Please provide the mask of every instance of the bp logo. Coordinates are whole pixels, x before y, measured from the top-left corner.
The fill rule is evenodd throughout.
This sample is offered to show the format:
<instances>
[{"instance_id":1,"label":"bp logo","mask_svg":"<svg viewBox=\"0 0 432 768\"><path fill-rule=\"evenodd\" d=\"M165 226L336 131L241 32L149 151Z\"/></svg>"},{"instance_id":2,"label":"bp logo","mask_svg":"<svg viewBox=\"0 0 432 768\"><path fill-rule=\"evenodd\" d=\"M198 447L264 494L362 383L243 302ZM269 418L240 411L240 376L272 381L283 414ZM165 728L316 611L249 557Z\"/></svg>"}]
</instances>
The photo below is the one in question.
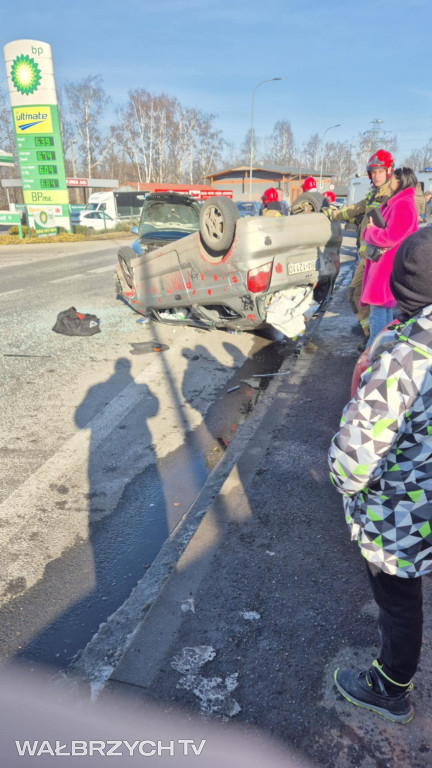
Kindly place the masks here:
<instances>
[{"instance_id":1,"label":"bp logo","mask_svg":"<svg viewBox=\"0 0 432 768\"><path fill-rule=\"evenodd\" d=\"M11 78L16 89L22 94L27 95L36 91L41 81L41 75L39 67L35 61L27 55L19 55L13 62L11 70Z\"/></svg>"},{"instance_id":2,"label":"bp logo","mask_svg":"<svg viewBox=\"0 0 432 768\"><path fill-rule=\"evenodd\" d=\"M46 211L41 211L40 214L40 220L41 224L45 226L47 224L48 220L48 215L47 215Z\"/></svg>"}]
</instances>

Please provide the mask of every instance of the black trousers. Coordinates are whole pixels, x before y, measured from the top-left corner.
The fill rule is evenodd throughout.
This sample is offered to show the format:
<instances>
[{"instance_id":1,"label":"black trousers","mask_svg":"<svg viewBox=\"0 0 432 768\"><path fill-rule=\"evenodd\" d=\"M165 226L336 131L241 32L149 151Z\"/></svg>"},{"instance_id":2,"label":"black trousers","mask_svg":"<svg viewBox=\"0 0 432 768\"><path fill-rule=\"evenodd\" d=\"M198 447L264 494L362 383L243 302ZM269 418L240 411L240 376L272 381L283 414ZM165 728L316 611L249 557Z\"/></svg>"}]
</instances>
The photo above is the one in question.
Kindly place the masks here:
<instances>
[{"instance_id":1,"label":"black trousers","mask_svg":"<svg viewBox=\"0 0 432 768\"><path fill-rule=\"evenodd\" d=\"M385 573L368 564L367 570L374 598L379 608L379 624L382 636L382 647L378 661L382 665L384 673L397 683L404 684L409 683L416 670L420 655L422 643L423 612L422 607L422 578L402 578Z\"/></svg>"}]
</instances>

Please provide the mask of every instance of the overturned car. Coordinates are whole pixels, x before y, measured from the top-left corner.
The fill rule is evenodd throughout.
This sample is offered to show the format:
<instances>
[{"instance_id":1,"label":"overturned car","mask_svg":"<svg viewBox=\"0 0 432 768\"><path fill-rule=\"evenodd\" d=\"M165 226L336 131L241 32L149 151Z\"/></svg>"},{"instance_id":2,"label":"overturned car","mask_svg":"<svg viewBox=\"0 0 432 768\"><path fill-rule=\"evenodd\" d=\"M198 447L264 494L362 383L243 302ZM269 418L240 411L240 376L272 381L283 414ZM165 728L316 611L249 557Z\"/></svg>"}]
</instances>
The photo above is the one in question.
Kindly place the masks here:
<instances>
[{"instance_id":1,"label":"overturned car","mask_svg":"<svg viewBox=\"0 0 432 768\"><path fill-rule=\"evenodd\" d=\"M340 225L330 222L322 213L314 212L307 215L270 218L256 216L240 218L236 206L229 198L214 197L201 204L186 195L165 192L149 194L144 201L136 240L131 247L122 247L118 252L117 279L117 294L137 312L159 322L191 325L200 327L239 330L252 330L268 323L280 328L287 336L301 333L304 315L331 292L339 264L339 250L342 238Z\"/></svg>"}]
</instances>

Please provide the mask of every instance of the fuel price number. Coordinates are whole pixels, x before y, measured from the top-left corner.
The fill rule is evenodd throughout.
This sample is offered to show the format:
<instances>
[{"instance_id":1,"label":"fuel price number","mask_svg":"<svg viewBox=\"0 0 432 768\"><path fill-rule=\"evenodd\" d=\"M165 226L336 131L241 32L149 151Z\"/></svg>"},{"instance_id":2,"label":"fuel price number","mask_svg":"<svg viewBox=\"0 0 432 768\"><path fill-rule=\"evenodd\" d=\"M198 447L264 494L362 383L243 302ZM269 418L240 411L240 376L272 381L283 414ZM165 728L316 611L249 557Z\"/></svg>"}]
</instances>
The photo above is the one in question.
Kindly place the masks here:
<instances>
[{"instance_id":1,"label":"fuel price number","mask_svg":"<svg viewBox=\"0 0 432 768\"><path fill-rule=\"evenodd\" d=\"M55 161L56 157L56 155L55 151L49 150L40 150L36 151L36 158L38 162L50 162Z\"/></svg>"},{"instance_id":2,"label":"fuel price number","mask_svg":"<svg viewBox=\"0 0 432 768\"><path fill-rule=\"evenodd\" d=\"M54 141L53 137L49 136L37 136L39 137L35 137L35 146L38 147L47 147L54 146Z\"/></svg>"}]
</instances>

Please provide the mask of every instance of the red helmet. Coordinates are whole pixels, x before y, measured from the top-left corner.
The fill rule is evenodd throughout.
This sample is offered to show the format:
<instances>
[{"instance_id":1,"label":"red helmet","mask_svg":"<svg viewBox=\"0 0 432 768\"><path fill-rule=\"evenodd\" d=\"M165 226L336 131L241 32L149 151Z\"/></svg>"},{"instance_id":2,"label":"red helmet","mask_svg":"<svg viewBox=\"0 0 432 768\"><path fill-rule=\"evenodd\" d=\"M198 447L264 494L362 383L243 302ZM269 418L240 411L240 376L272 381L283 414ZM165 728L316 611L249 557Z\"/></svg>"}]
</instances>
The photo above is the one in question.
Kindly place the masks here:
<instances>
[{"instance_id":1,"label":"red helmet","mask_svg":"<svg viewBox=\"0 0 432 768\"><path fill-rule=\"evenodd\" d=\"M275 188L269 188L262 194L262 199L264 203L271 202L275 202L278 200L278 196L277 191Z\"/></svg>"},{"instance_id":2,"label":"red helmet","mask_svg":"<svg viewBox=\"0 0 432 768\"><path fill-rule=\"evenodd\" d=\"M379 149L372 155L368 162L367 167L367 172L370 179L372 170L376 168L385 168L387 178L389 178L392 173L394 169L394 161L393 157L390 152L388 152L382 149Z\"/></svg>"},{"instance_id":3,"label":"red helmet","mask_svg":"<svg viewBox=\"0 0 432 768\"><path fill-rule=\"evenodd\" d=\"M327 190L322 193L324 197L328 199L329 203L334 203L336 200L335 194L330 190Z\"/></svg>"},{"instance_id":4,"label":"red helmet","mask_svg":"<svg viewBox=\"0 0 432 768\"><path fill-rule=\"evenodd\" d=\"M316 182L315 180L311 175L304 180L302 187L303 192L306 192L311 190L316 189Z\"/></svg>"}]
</instances>

